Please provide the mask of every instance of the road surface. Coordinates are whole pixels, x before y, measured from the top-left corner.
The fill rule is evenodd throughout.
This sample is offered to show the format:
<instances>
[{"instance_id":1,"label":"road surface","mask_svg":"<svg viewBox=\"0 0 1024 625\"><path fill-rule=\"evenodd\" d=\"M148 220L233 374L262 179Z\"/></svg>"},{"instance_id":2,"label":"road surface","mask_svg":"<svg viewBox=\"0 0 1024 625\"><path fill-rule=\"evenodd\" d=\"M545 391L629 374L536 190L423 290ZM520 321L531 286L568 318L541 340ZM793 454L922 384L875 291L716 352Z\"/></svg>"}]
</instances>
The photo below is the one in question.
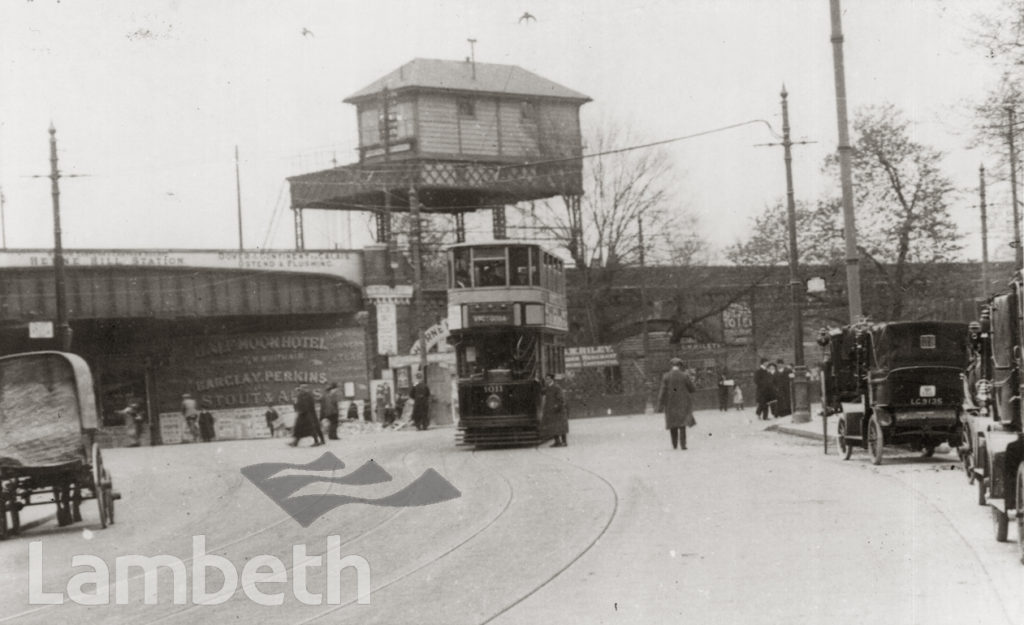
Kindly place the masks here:
<instances>
[{"instance_id":1,"label":"road surface","mask_svg":"<svg viewBox=\"0 0 1024 625\"><path fill-rule=\"evenodd\" d=\"M878 468L861 452L848 461L822 454L820 442L765 431L750 411L724 413L699 411L687 451L672 451L660 415L573 420L568 447L475 451L452 446L453 430L384 432L352 436L320 448L290 448L280 439L108 450L104 458L121 493L115 526L100 531L94 502L84 503L85 521L62 529L49 520L0 545L0 623L351 623L412 624L653 623L899 623L1016 624L1024 622L1024 572L1013 544L995 543L988 510L979 507L952 453L927 459L896 453ZM381 468L392 479L363 485L315 482L295 495L348 495L379 502L433 471L457 489L457 498L420 506L343 503L304 528L240 472L243 466L273 462L305 464L330 451L346 465L329 476ZM250 559L271 556L283 564L276 580L254 585L265 596L277 593L282 605L264 606L249 595L253 585L225 594L221 603L195 605L195 536L205 537L205 553L221 556L241 575ZM184 576L163 568L149 589L155 604L146 605L146 580L140 568L126 568L125 580L116 579L117 557L134 555L181 560ZM357 568L333 575L329 596L325 560L314 560L331 548L334 562L347 555L363 557L369 569L369 603L360 603ZM37 576L41 591L63 600L59 606L29 602L31 545L42 550ZM213 593L225 582L219 569L206 567L206 589ZM107 592L107 605L80 605L83 597L101 601ZM293 558L295 545L305 545L306 558ZM97 587L99 563L110 571ZM72 567L72 556L96 556Z\"/></svg>"}]
</instances>

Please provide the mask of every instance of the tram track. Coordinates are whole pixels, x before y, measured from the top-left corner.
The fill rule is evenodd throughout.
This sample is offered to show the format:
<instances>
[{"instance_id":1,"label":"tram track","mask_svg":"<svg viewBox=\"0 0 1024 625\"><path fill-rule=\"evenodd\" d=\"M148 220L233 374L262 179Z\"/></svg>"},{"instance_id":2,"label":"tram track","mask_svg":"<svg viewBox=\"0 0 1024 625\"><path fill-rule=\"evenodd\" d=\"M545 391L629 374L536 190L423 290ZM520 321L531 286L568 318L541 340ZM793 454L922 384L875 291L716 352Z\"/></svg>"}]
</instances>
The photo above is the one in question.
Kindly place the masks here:
<instances>
[{"instance_id":1,"label":"tram track","mask_svg":"<svg viewBox=\"0 0 1024 625\"><path fill-rule=\"evenodd\" d=\"M506 498L500 510L482 526L468 536L431 559L406 571L384 583L377 585L369 591L371 595L396 584L418 572L441 561L484 533L496 523L509 511L515 498L515 489L509 479L503 474L492 467L487 468L501 479L507 490ZM349 600L301 620L293 621L291 625L305 625L319 620L329 615L337 612L356 603L356 600ZM471 457L476 459L479 452L473 451Z\"/></svg>"},{"instance_id":2,"label":"tram track","mask_svg":"<svg viewBox=\"0 0 1024 625\"><path fill-rule=\"evenodd\" d=\"M590 542L565 564L540 583L511 603L479 623L479 625L487 625L509 612L526 600L550 584L579 561L582 557L592 550L607 533L618 513L619 505L619 498L617 490L609 481L599 474L562 458L558 458L553 454L536 449L537 453L559 460L579 470L594 476L608 487L613 497L613 505L606 521L601 529Z\"/></svg>"}]
</instances>

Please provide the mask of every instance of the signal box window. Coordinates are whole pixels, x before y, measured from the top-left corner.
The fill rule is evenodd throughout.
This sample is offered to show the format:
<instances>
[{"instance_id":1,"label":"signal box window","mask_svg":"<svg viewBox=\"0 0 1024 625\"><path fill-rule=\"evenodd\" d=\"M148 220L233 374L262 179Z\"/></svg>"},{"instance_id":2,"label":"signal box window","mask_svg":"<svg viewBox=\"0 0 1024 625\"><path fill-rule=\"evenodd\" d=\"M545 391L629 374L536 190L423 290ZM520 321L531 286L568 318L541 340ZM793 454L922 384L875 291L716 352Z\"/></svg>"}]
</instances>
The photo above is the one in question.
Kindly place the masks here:
<instances>
[{"instance_id":1,"label":"signal box window","mask_svg":"<svg viewBox=\"0 0 1024 625\"><path fill-rule=\"evenodd\" d=\"M458 115L461 117L475 117L475 108L473 100L466 98L457 98L457 105Z\"/></svg>"}]
</instances>

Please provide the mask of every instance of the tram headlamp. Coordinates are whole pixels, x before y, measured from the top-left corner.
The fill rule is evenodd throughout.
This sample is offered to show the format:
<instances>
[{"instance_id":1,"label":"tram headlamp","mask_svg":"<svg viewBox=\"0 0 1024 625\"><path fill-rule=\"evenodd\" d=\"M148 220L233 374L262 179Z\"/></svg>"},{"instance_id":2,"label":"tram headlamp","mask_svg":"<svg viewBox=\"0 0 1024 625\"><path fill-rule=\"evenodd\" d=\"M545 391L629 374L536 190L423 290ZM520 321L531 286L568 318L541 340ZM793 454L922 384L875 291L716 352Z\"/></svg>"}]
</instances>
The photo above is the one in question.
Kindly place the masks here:
<instances>
[{"instance_id":1,"label":"tram headlamp","mask_svg":"<svg viewBox=\"0 0 1024 625\"><path fill-rule=\"evenodd\" d=\"M893 415L891 411L885 410L879 410L877 414L879 423L884 426L890 426L893 422Z\"/></svg>"},{"instance_id":2,"label":"tram headlamp","mask_svg":"<svg viewBox=\"0 0 1024 625\"><path fill-rule=\"evenodd\" d=\"M497 410L501 405L501 401L500 397L496 394L492 394L487 397L486 402L487 407L491 410Z\"/></svg>"}]
</instances>

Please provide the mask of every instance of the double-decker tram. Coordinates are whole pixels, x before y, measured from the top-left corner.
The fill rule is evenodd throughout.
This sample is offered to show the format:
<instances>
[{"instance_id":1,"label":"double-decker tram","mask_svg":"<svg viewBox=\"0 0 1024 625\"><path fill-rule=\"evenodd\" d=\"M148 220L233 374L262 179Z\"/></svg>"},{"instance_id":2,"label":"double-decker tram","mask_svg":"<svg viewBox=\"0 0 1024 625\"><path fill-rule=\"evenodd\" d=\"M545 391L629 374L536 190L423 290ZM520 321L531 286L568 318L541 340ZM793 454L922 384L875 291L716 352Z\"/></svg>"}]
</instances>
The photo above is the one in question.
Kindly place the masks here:
<instances>
[{"instance_id":1,"label":"double-decker tram","mask_svg":"<svg viewBox=\"0 0 1024 625\"><path fill-rule=\"evenodd\" d=\"M545 420L541 412L542 381L547 374L563 375L567 316L564 262L535 243L492 242L484 244L458 244L448 248L449 274L448 307L449 341L456 350L459 415L457 443L472 445L537 444L566 432L567 426L564 417Z\"/></svg>"}]
</instances>

